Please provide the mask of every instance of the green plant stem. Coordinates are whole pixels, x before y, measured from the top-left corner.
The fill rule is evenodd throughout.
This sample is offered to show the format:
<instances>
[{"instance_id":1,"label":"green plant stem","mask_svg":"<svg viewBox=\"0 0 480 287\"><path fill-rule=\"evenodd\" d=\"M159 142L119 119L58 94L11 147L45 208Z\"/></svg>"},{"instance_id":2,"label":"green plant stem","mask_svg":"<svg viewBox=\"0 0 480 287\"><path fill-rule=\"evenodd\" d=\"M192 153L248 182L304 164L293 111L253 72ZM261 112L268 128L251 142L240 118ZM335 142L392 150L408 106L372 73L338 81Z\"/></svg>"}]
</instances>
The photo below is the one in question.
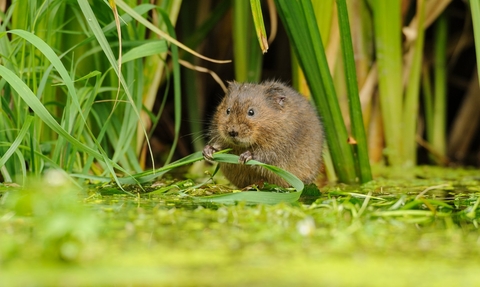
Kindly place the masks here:
<instances>
[{"instance_id":1,"label":"green plant stem","mask_svg":"<svg viewBox=\"0 0 480 287\"><path fill-rule=\"evenodd\" d=\"M433 119L432 144L439 155L446 155L446 87L447 79L446 54L447 40L448 26L446 14L444 13L438 18L435 30L435 52L434 75L434 91L433 114Z\"/></svg>"},{"instance_id":2,"label":"green plant stem","mask_svg":"<svg viewBox=\"0 0 480 287\"><path fill-rule=\"evenodd\" d=\"M422 88L424 104L425 128L426 134L426 138L429 143L433 143L433 132L434 128L433 121L433 95L431 82L429 69L424 69L422 76ZM430 155L430 159L432 160L435 158Z\"/></svg>"},{"instance_id":3,"label":"green plant stem","mask_svg":"<svg viewBox=\"0 0 480 287\"><path fill-rule=\"evenodd\" d=\"M405 99L405 104L403 112L404 126L403 132L404 148L404 154L407 166L414 166L418 160L416 160L417 146L416 141L418 112L419 106L419 97L423 50L424 44L424 31L425 7L425 0L419 0L417 6L417 36L414 43L413 51L413 56L407 89Z\"/></svg>"},{"instance_id":4,"label":"green plant stem","mask_svg":"<svg viewBox=\"0 0 480 287\"><path fill-rule=\"evenodd\" d=\"M400 0L372 0L374 24L375 42L377 57L379 81L379 89L381 108L386 144L385 154L390 165L395 166L399 166L403 164L403 159L402 146L403 140L401 136L403 127L402 122L402 113L403 109L402 96L402 63L401 40L401 9Z\"/></svg>"}]
</instances>

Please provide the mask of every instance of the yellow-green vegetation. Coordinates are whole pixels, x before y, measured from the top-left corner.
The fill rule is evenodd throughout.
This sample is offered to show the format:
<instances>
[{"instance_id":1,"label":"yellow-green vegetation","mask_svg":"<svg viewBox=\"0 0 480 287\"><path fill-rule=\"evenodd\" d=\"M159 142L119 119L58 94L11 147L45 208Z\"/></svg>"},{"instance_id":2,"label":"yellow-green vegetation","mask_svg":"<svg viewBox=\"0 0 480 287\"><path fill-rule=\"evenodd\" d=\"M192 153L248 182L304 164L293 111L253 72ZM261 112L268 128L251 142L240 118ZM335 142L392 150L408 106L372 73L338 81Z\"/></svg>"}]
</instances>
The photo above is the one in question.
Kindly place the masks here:
<instances>
[{"instance_id":1,"label":"yellow-green vegetation","mask_svg":"<svg viewBox=\"0 0 480 287\"><path fill-rule=\"evenodd\" d=\"M480 192L480 178L476 170L419 167L411 170L416 180L384 179L385 170L375 171L377 180L360 186L334 185L324 187L316 198L303 198L297 203L281 203L273 205L236 203L227 205L195 201L191 196L205 194L215 189L201 189L174 180L158 182L144 187L149 191L172 185L166 192L139 193L133 197L109 185L89 186L79 189L58 172L50 172L42 180L34 180L24 188L1 185L0 224L0 280L4 286L163 286L325 286L473 286L479 279L478 271L480 250L478 229Z\"/></svg>"}]
</instances>

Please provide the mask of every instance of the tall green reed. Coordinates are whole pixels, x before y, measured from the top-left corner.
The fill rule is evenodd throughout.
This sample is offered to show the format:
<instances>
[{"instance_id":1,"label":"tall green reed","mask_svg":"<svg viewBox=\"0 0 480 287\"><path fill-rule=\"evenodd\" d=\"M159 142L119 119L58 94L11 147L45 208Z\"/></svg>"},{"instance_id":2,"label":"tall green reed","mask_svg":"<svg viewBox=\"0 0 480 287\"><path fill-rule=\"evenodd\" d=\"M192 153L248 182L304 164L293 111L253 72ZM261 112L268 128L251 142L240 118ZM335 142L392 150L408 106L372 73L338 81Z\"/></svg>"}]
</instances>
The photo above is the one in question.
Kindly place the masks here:
<instances>
[{"instance_id":1,"label":"tall green reed","mask_svg":"<svg viewBox=\"0 0 480 287\"><path fill-rule=\"evenodd\" d=\"M382 117L386 144L385 153L389 164L396 166L403 164L402 151L402 133L403 129L402 112L403 111L402 62L401 29L401 0L386 1L380 0L372 1L375 38L376 56L376 61L378 68L378 83Z\"/></svg>"},{"instance_id":2,"label":"tall green reed","mask_svg":"<svg viewBox=\"0 0 480 287\"><path fill-rule=\"evenodd\" d=\"M262 53L261 49L259 47L253 21L251 7L249 1L239 0L233 0L233 34L235 79L240 82L257 82L261 80Z\"/></svg>"}]
</instances>

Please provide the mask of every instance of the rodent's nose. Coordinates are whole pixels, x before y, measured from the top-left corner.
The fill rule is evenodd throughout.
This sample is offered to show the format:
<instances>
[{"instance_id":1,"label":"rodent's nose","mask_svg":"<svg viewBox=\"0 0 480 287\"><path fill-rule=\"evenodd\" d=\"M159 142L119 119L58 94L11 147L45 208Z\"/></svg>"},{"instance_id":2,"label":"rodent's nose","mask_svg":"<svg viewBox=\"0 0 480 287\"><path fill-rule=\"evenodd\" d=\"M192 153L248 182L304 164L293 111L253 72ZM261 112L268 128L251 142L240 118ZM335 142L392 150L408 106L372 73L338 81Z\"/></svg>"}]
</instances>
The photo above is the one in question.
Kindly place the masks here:
<instances>
[{"instance_id":1,"label":"rodent's nose","mask_svg":"<svg viewBox=\"0 0 480 287\"><path fill-rule=\"evenodd\" d=\"M232 130L227 133L232 137L233 137L233 138L238 136L238 132L234 130Z\"/></svg>"}]
</instances>

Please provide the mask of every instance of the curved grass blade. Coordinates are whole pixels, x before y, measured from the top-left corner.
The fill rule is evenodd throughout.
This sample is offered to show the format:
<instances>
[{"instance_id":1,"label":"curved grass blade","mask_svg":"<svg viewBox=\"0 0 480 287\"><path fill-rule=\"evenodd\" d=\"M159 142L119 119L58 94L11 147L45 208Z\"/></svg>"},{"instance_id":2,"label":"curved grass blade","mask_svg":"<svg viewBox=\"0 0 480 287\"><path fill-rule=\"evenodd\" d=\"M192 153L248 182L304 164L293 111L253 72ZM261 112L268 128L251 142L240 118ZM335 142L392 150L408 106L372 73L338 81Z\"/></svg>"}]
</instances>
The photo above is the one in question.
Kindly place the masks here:
<instances>
[{"instance_id":1,"label":"curved grass blade","mask_svg":"<svg viewBox=\"0 0 480 287\"><path fill-rule=\"evenodd\" d=\"M264 55L267 52L269 47L266 34L263 17L261 7L260 1L258 0L250 0L251 7L254 25L261 50Z\"/></svg>"},{"instance_id":2,"label":"curved grass blade","mask_svg":"<svg viewBox=\"0 0 480 287\"><path fill-rule=\"evenodd\" d=\"M18 159L18 160L21 164L20 163L20 167L22 174L22 182L23 186L26 182L27 178L27 170L25 158L20 150L14 150L13 152L17 155ZM4 182L13 182L13 180L5 165L0 165L0 173L4 178ZM0 143L1 146L3 144L1 143Z\"/></svg>"},{"instance_id":3,"label":"curved grass blade","mask_svg":"<svg viewBox=\"0 0 480 287\"><path fill-rule=\"evenodd\" d=\"M122 59L122 63L125 63L133 60L163 53L168 51L166 41L162 40L151 40L146 43L139 46L133 48L123 55Z\"/></svg>"},{"instance_id":4,"label":"curved grass blade","mask_svg":"<svg viewBox=\"0 0 480 287\"><path fill-rule=\"evenodd\" d=\"M201 151L189 155L181 159L171 163L161 168L147 171L123 178L118 178L118 181L122 184L128 184L143 183L151 181L158 177L175 168L179 167L199 161L204 159ZM107 182L111 181L111 178L98 176L94 176L83 174L72 174L73 177L81 178L99 181L103 182Z\"/></svg>"},{"instance_id":5,"label":"curved grass blade","mask_svg":"<svg viewBox=\"0 0 480 287\"><path fill-rule=\"evenodd\" d=\"M273 172L281 177L295 188L299 192L303 191L304 186L303 182L294 175L289 172L275 166L269 165L255 160L251 160L246 163L248 165L256 165L261 166ZM213 159L218 162L237 164L239 158L237 155L229 154L222 154L216 153L213 155Z\"/></svg>"},{"instance_id":6,"label":"curved grass blade","mask_svg":"<svg viewBox=\"0 0 480 287\"><path fill-rule=\"evenodd\" d=\"M15 151L21 143L27 133L30 126L34 118L34 117L30 115L26 117L26 120L22 128L19 132L16 139L14 140L8 149L3 156L0 157L0 167L3 166Z\"/></svg>"},{"instance_id":7,"label":"curved grass blade","mask_svg":"<svg viewBox=\"0 0 480 287\"><path fill-rule=\"evenodd\" d=\"M304 184L294 175L277 167L269 165L253 160L246 162L249 165L258 165L268 169L275 173L284 179L294 187L296 191L288 193L280 193L261 191L257 192L253 191L240 192L227 194L216 195L200 197L193 197L194 200L204 202L227 203L234 203L240 201L244 201L250 203L257 203L274 204L282 202L296 202L300 197L304 188ZM195 162L204 159L201 150L163 167L159 169L148 171L134 175L134 177L118 178L118 181L123 184L142 183L154 180L156 178L175 168ZM238 164L238 156L230 154L223 154L222 151L214 154L214 160L218 162ZM105 182L111 181L111 178L93 176L82 174L73 174L74 177Z\"/></svg>"}]
</instances>

